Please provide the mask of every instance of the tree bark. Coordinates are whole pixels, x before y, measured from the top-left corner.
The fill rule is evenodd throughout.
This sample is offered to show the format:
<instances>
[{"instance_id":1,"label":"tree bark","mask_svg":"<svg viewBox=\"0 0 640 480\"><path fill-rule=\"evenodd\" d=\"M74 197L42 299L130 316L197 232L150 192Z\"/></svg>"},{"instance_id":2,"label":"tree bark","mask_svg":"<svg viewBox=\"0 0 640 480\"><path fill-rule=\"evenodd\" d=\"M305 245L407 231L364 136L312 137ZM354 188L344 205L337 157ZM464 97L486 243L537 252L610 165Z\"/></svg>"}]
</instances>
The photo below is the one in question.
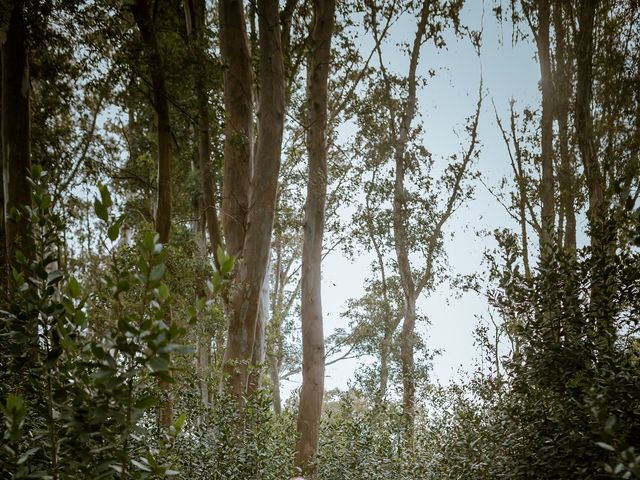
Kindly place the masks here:
<instances>
[{"instance_id":1,"label":"tree bark","mask_svg":"<svg viewBox=\"0 0 640 480\"><path fill-rule=\"evenodd\" d=\"M566 3L562 0L555 0L553 17L556 36L556 82L556 116L558 124L558 142L559 148L558 152L560 161L559 182L560 203L562 207L564 218L563 246L567 252L575 255L577 242L576 237L575 190L575 165L569 147L569 119L570 99L572 95L572 86L570 76L570 63L566 46L566 31L563 16L563 8Z\"/></svg>"},{"instance_id":2,"label":"tree bark","mask_svg":"<svg viewBox=\"0 0 640 480\"><path fill-rule=\"evenodd\" d=\"M550 0L538 0L538 18L537 45L541 76L542 104L541 127L541 161L542 165L541 220L542 225L541 246L541 257L548 253L552 244L555 219L555 206L553 160L553 134L554 94L551 73L549 37L550 23Z\"/></svg>"},{"instance_id":3,"label":"tree bark","mask_svg":"<svg viewBox=\"0 0 640 480\"><path fill-rule=\"evenodd\" d=\"M191 45L194 63L192 74L197 106L198 126L198 163L200 175L200 187L204 203L204 213L209 240L210 250L213 254L215 264L219 268L217 253L218 247L222 247L222 238L216 205L216 195L215 184L210 166L211 158L208 93L205 81L206 59L204 40L205 20L206 5L204 0L186 0L185 5L185 11L187 15L187 21L188 35Z\"/></svg>"},{"instance_id":4,"label":"tree bark","mask_svg":"<svg viewBox=\"0 0 640 480\"><path fill-rule=\"evenodd\" d=\"M1 119L2 123L3 199L4 231L5 242L2 247L5 251L4 255L8 269L15 264L15 252L20 251L28 258L30 240L28 220L21 216L17 221L10 219L12 209L31 204L31 186L28 179L31 166L30 149L30 78L23 1L15 1L11 10L6 38L2 47Z\"/></svg>"},{"instance_id":5,"label":"tree bark","mask_svg":"<svg viewBox=\"0 0 640 480\"><path fill-rule=\"evenodd\" d=\"M0 50L0 161L3 165L0 165L0 286L7 289L8 273L8 261L6 255L5 220L4 201L4 188L3 173L4 167L2 141L2 75L2 54Z\"/></svg>"},{"instance_id":6,"label":"tree bark","mask_svg":"<svg viewBox=\"0 0 640 480\"><path fill-rule=\"evenodd\" d=\"M222 223L228 255L239 255L243 248L246 233L252 173L251 151L253 143L252 127L253 97L253 83L251 67L251 58L246 30L243 2L239 0L220 0L219 6L221 55L224 62L224 100L226 116L224 133L225 137L224 148L222 213Z\"/></svg>"},{"instance_id":7,"label":"tree bark","mask_svg":"<svg viewBox=\"0 0 640 480\"><path fill-rule=\"evenodd\" d=\"M171 225L171 132L167 91L163 63L155 27L147 0L136 0L131 9L143 41L145 54L151 78L153 102L156 115L157 125L158 161L157 188L158 186L156 208L154 217L155 223L155 228L159 236L159 241L164 245L168 244ZM169 395L169 386L164 380L158 383L162 389L166 391L167 398L161 403L159 421L162 426L167 427L172 424L172 401ZM164 317L167 323L171 324L171 313L168 309Z\"/></svg>"},{"instance_id":8,"label":"tree bark","mask_svg":"<svg viewBox=\"0 0 640 480\"><path fill-rule=\"evenodd\" d=\"M317 451L320 418L324 393L324 341L321 292L321 270L327 188L327 139L328 81L331 51L331 40L334 26L335 0L313 0L314 14L313 25L310 37L310 50L307 69L308 117L307 149L308 153L308 177L304 232L301 279L301 305L303 353L302 384L298 421L297 463L305 470L309 469Z\"/></svg>"},{"instance_id":9,"label":"tree bark","mask_svg":"<svg viewBox=\"0 0 640 480\"><path fill-rule=\"evenodd\" d=\"M269 322L269 265L264 278L260 295L258 312L254 342L251 363L251 370L248 387L248 396L254 393L261 387L261 369L266 357L266 328Z\"/></svg>"},{"instance_id":10,"label":"tree bark","mask_svg":"<svg viewBox=\"0 0 640 480\"><path fill-rule=\"evenodd\" d=\"M603 219L604 191L601 167L595 155L595 148L593 138L593 119L591 109L591 105L593 86L593 42L595 15L598 4L597 0L581 2L579 13L579 31L577 37L577 71L575 113L575 126L578 146L584 167L586 180L589 196L589 208L588 215L590 223L592 244L598 244L596 229Z\"/></svg>"},{"instance_id":11,"label":"tree bark","mask_svg":"<svg viewBox=\"0 0 640 480\"><path fill-rule=\"evenodd\" d=\"M223 371L226 383L241 406L248 382L248 367L252 357L255 338L259 304L263 282L266 274L273 226L285 112L283 60L280 38L277 0L260 0L258 4L260 56L260 95L258 113L258 136L251 187L250 207L247 217L247 227L242 254L237 263L237 271L230 299L231 315ZM222 38L228 49L230 42L229 35L234 35L234 30L227 28L231 19L226 18L227 27L223 28ZM239 179L232 177L244 172L233 168L225 178L225 183L237 184ZM239 101L246 104L251 97L251 89L240 89L235 92L242 97ZM225 83L225 100L229 90L240 86L230 82L231 65ZM235 30L235 34L240 35L246 47L246 34L242 20L242 31ZM238 160L236 148L229 150L229 161ZM220 5L234 4L239 2L223 1ZM247 142L246 147L249 154L251 142ZM225 165L227 164L227 150L225 146ZM233 192L227 184L224 191ZM230 241L225 228L228 248ZM227 138L225 145L233 139ZM238 11L243 12L241 3ZM235 130L228 133L233 135Z\"/></svg>"}]
</instances>

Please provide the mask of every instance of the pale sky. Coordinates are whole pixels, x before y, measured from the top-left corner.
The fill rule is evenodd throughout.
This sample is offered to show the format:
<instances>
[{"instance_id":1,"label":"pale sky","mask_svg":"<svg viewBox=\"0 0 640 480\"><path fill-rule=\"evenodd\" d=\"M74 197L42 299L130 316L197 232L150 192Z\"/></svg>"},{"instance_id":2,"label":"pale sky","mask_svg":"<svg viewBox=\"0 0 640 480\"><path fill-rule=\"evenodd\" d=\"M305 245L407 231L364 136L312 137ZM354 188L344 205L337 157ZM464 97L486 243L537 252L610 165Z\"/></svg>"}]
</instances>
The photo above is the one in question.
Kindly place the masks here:
<instances>
[{"instance_id":1,"label":"pale sky","mask_svg":"<svg viewBox=\"0 0 640 480\"><path fill-rule=\"evenodd\" d=\"M511 46L511 25L507 22L500 25L491 11L492 0L485 0L483 21L483 0L467 0L461 22L476 30L484 23L481 60L485 94L479 129L481 148L479 162L475 165L487 185L496 186L502 177L510 172L509 162L504 144L496 123L492 103L493 99L503 119L508 120L509 98L517 99L516 107L530 106L537 110L539 103L538 83L540 70L534 56L534 45L531 39ZM418 93L419 111L425 126L425 145L441 165L446 156L460 151L460 141L464 139L464 122L473 112L477 98L480 63L469 40L458 38L447 32L447 50L437 51L431 44L423 47L418 71L423 73L432 68L436 70L436 77L429 80L428 85ZM422 297L418 303L419 310L430 318L431 326L419 326L421 333L426 334L428 348L442 350L442 354L434 360L432 379L445 383L460 379L459 371L470 371L479 355L473 344L473 332L478 322L476 315L486 315L487 303L479 294L467 293L460 298L445 284L428 298ZM485 249L496 246L490 238L475 235L477 231L514 226L513 221L488 191L478 181L474 199L456 213L445 229L446 246L452 272L461 274L479 272L485 277L481 262ZM348 299L361 297L372 258L366 254L350 262L337 250L325 259L323 267L323 300L325 335L329 335L335 327L347 328L348 318L341 317ZM391 69L406 73L408 61L402 53L394 54L394 42L413 39L417 19L406 17L391 30L391 41L384 50ZM347 360L327 367L325 389L346 388L360 360ZM283 399L299 387L301 379L293 377L291 381L283 382ZM372 41L365 38L363 42L363 55L367 55ZM460 139L453 133L456 129L461 133Z\"/></svg>"}]
</instances>

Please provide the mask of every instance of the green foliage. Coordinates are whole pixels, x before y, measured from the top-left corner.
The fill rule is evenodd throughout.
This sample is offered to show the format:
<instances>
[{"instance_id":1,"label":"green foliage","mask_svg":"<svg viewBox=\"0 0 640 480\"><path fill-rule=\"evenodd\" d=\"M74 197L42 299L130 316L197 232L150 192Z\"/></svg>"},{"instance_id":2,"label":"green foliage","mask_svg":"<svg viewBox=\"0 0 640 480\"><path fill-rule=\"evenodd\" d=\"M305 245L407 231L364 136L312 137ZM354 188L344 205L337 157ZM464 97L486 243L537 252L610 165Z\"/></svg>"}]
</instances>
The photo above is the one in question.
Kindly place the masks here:
<instances>
[{"instance_id":1,"label":"green foliage","mask_svg":"<svg viewBox=\"0 0 640 480\"><path fill-rule=\"evenodd\" d=\"M13 270L5 307L0 311L0 332L4 346L0 354L2 422L0 454L2 478L160 478L173 473L163 461L163 452L179 432L179 421L173 428L152 437L148 427L158 400L155 384L156 377L170 381L170 352L183 349L174 342L182 332L176 325L166 326L163 314L172 297L162 280L165 269L163 250L154 234L147 233L137 247L138 267L132 272L104 272L101 280L111 296L111 325L97 333L93 318L86 313L87 293L77 279L70 277L60 265L58 245L64 225L58 215L51 211L50 197L43 186L46 177L39 167L34 167L32 205L23 207L22 212L33 226L32 251L29 255L18 253L19 267ZM94 209L112 235L121 221L110 214L111 200L108 190L102 186ZM137 308L121 309L121 295L135 289L138 293Z\"/></svg>"},{"instance_id":2,"label":"green foliage","mask_svg":"<svg viewBox=\"0 0 640 480\"><path fill-rule=\"evenodd\" d=\"M196 380L193 376L189 382L191 388L180 397L179 407L190 413L190 420L184 430L184 434L177 439L172 455L183 478L198 480L235 480L251 479L276 480L293 477L294 473L295 423L295 416L290 413L275 417L271 409L271 394L266 390L259 390L250 396L242 413L238 411L237 404L232 397L227 397L222 393L217 393L211 401L211 406L203 406L195 388Z\"/></svg>"},{"instance_id":3,"label":"green foliage","mask_svg":"<svg viewBox=\"0 0 640 480\"><path fill-rule=\"evenodd\" d=\"M479 372L463 391L451 392L450 410L442 411L438 429L440 460L434 467L440 478L585 478L634 478L638 473L637 452L640 447L640 378L635 353L640 306L640 264L637 249L627 244L619 244L616 249L598 246L583 249L575 256L556 249L541 266L537 275L527 279L520 273L515 262L514 243L502 236L504 266L494 268L496 287L490 294L493 306L502 316L512 349L506 357L491 349L492 340L482 339L492 363L498 365L489 378ZM611 223L603 228L599 238L611 238L606 232L618 231L618 226Z\"/></svg>"}]
</instances>

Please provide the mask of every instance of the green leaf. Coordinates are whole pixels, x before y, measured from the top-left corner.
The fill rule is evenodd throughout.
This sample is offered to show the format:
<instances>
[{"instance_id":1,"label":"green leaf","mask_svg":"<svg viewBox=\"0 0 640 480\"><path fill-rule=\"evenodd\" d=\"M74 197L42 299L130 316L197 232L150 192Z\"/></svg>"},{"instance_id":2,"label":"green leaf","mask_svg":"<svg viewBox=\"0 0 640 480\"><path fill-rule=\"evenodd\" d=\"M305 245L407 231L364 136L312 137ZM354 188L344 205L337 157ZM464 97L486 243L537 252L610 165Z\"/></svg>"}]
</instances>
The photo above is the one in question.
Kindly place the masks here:
<instances>
[{"instance_id":1,"label":"green leaf","mask_svg":"<svg viewBox=\"0 0 640 480\"><path fill-rule=\"evenodd\" d=\"M151 371L155 373L158 372L167 372L169 369L169 362L166 358L160 357L152 357L146 362Z\"/></svg>"},{"instance_id":2,"label":"green leaf","mask_svg":"<svg viewBox=\"0 0 640 480\"><path fill-rule=\"evenodd\" d=\"M156 404L158 400L156 396L152 395L148 395L141 398L135 403L136 408L144 409L148 409L152 407Z\"/></svg>"},{"instance_id":3,"label":"green leaf","mask_svg":"<svg viewBox=\"0 0 640 480\"><path fill-rule=\"evenodd\" d=\"M216 256L218 260L218 262L221 266L225 261L227 256L226 255L224 251L220 245L219 244L216 250Z\"/></svg>"},{"instance_id":4,"label":"green leaf","mask_svg":"<svg viewBox=\"0 0 640 480\"><path fill-rule=\"evenodd\" d=\"M109 227L107 233L108 237L111 241L115 241L118 238L120 230L120 225L117 221Z\"/></svg>"},{"instance_id":5,"label":"green leaf","mask_svg":"<svg viewBox=\"0 0 640 480\"><path fill-rule=\"evenodd\" d=\"M164 276L166 271L166 267L163 263L158 265L154 266L151 271L149 277L150 281L155 282L161 280Z\"/></svg>"},{"instance_id":6,"label":"green leaf","mask_svg":"<svg viewBox=\"0 0 640 480\"><path fill-rule=\"evenodd\" d=\"M225 261L221 265L221 274L224 275L228 274L232 270L234 265L234 261L233 257L227 257Z\"/></svg>"},{"instance_id":7,"label":"green leaf","mask_svg":"<svg viewBox=\"0 0 640 480\"><path fill-rule=\"evenodd\" d=\"M31 170L30 174L33 179L37 179L41 177L43 170L41 165L39 164L35 164L31 167Z\"/></svg>"},{"instance_id":8,"label":"green leaf","mask_svg":"<svg viewBox=\"0 0 640 480\"><path fill-rule=\"evenodd\" d=\"M145 251L151 254L154 250L156 242L155 234L152 232L145 232L142 243L142 246Z\"/></svg>"},{"instance_id":9,"label":"green leaf","mask_svg":"<svg viewBox=\"0 0 640 480\"><path fill-rule=\"evenodd\" d=\"M95 199L94 204L94 210L99 219L103 220L104 222L108 222L109 218L108 212L104 205L97 199Z\"/></svg>"},{"instance_id":10,"label":"green leaf","mask_svg":"<svg viewBox=\"0 0 640 480\"><path fill-rule=\"evenodd\" d=\"M173 425L176 431L176 433L179 433L185 423L187 418L185 413L182 413L175 421Z\"/></svg>"},{"instance_id":11,"label":"green leaf","mask_svg":"<svg viewBox=\"0 0 640 480\"><path fill-rule=\"evenodd\" d=\"M100 192L102 204L107 208L111 207L112 205L112 201L109 190L108 190L106 186L100 183L98 187Z\"/></svg>"},{"instance_id":12,"label":"green leaf","mask_svg":"<svg viewBox=\"0 0 640 480\"><path fill-rule=\"evenodd\" d=\"M71 297L76 299L80 298L81 293L81 289L79 284L77 280L73 277L72 276L69 280L68 285L68 290Z\"/></svg>"}]
</instances>

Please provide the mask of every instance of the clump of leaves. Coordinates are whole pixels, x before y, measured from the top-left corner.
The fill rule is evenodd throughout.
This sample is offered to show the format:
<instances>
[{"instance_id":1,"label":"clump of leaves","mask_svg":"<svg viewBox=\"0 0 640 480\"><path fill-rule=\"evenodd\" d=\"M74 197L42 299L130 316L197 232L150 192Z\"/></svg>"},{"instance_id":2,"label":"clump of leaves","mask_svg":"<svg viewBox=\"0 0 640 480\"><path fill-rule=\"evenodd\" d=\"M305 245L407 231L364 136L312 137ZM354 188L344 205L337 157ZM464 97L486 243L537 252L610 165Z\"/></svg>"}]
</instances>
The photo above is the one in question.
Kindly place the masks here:
<instances>
[{"instance_id":1,"label":"clump of leaves","mask_svg":"<svg viewBox=\"0 0 640 480\"><path fill-rule=\"evenodd\" d=\"M166 269L163 248L153 233L146 233L137 246L137 268L131 272L108 269L101 280L111 295L110 323L106 330L86 314L87 296L79 282L60 267L58 253L64 225L60 217L51 210L51 200L44 186L45 173L37 165L31 172L33 186L32 205L22 207L19 213L27 218L32 228L31 252L16 252L17 267L11 273L10 284L0 315L0 332L3 348L0 354L0 402L2 413L0 457L0 478L157 478L177 474L164 461L164 451L169 448L185 421L182 416L166 431L152 434L148 427L160 397L155 386L158 378L171 382L170 352L186 350L175 342L182 332L176 325L166 325L164 312L172 298L163 280ZM118 239L123 220L112 215L110 193L100 185L100 197L95 200L95 210L111 242ZM137 308L121 308L120 297L128 291L137 291Z\"/></svg>"}]
</instances>

